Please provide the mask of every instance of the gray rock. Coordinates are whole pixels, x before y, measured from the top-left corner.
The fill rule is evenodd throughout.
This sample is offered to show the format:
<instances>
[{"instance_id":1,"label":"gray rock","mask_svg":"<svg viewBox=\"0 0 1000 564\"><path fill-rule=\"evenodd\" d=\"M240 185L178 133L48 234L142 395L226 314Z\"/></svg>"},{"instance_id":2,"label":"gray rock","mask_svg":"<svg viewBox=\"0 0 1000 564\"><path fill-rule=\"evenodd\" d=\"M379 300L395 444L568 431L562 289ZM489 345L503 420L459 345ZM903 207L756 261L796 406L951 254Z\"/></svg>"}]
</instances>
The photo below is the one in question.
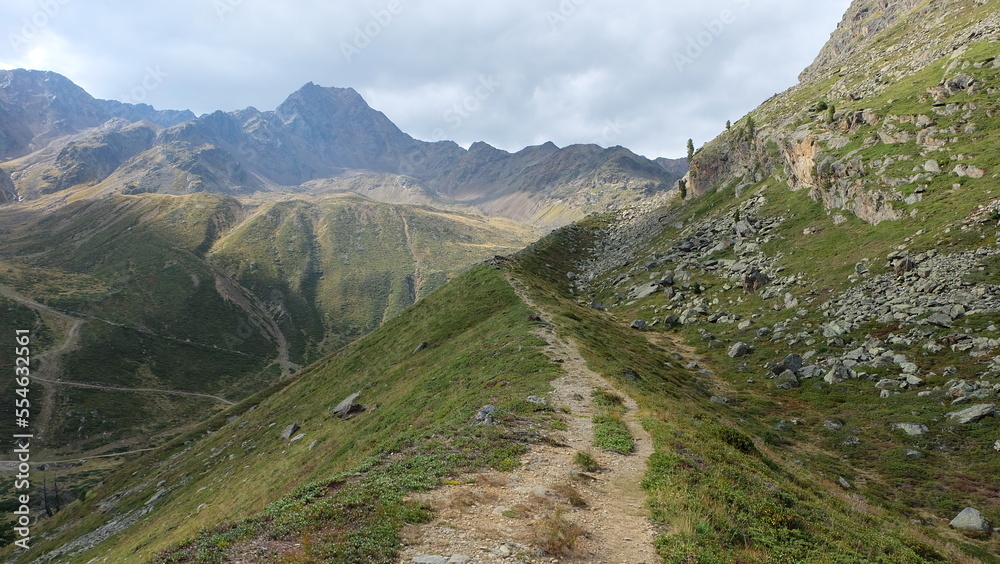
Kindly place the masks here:
<instances>
[{"instance_id":1,"label":"gray rock","mask_svg":"<svg viewBox=\"0 0 1000 564\"><path fill-rule=\"evenodd\" d=\"M924 171L936 174L939 174L941 171L939 164L936 160L928 160L923 167Z\"/></svg>"},{"instance_id":2,"label":"gray rock","mask_svg":"<svg viewBox=\"0 0 1000 564\"><path fill-rule=\"evenodd\" d=\"M837 322L831 322L822 326L823 332L823 336L827 338L831 338L838 337L845 334L849 332L849 329L843 326Z\"/></svg>"},{"instance_id":3,"label":"gray rock","mask_svg":"<svg viewBox=\"0 0 1000 564\"><path fill-rule=\"evenodd\" d=\"M898 381L890 379L882 379L876 383L875 387L880 390L888 390L899 389L900 385Z\"/></svg>"},{"instance_id":4,"label":"gray rock","mask_svg":"<svg viewBox=\"0 0 1000 564\"><path fill-rule=\"evenodd\" d=\"M840 430L845 425L841 422L832 420L826 420L823 424L824 428L831 430Z\"/></svg>"},{"instance_id":5,"label":"gray rock","mask_svg":"<svg viewBox=\"0 0 1000 564\"><path fill-rule=\"evenodd\" d=\"M417 556L412 559L412 562L420 564L448 564L448 558L444 556L436 555L423 555L421 556Z\"/></svg>"},{"instance_id":6,"label":"gray rock","mask_svg":"<svg viewBox=\"0 0 1000 564\"><path fill-rule=\"evenodd\" d=\"M415 349L412 354L415 354L422 351L423 350L428 346L428 342L421 342Z\"/></svg>"},{"instance_id":7,"label":"gray rock","mask_svg":"<svg viewBox=\"0 0 1000 564\"><path fill-rule=\"evenodd\" d=\"M282 431L280 435L282 439L287 440L291 438L296 431L300 428L298 424L293 423L289 425Z\"/></svg>"},{"instance_id":8,"label":"gray rock","mask_svg":"<svg viewBox=\"0 0 1000 564\"><path fill-rule=\"evenodd\" d=\"M352 418L365 411L367 407L355 402L360 395L360 393L355 393L348 396L341 402L337 406L332 409L332 413L340 419L345 420Z\"/></svg>"},{"instance_id":9,"label":"gray rock","mask_svg":"<svg viewBox=\"0 0 1000 564\"><path fill-rule=\"evenodd\" d=\"M593 309L600 311L606 311L606 307L604 303L599 301L594 300L596 301L591 302L590 307Z\"/></svg>"},{"instance_id":10,"label":"gray rock","mask_svg":"<svg viewBox=\"0 0 1000 564\"><path fill-rule=\"evenodd\" d=\"M811 365L801 368L798 372L798 374L801 379L809 379L823 375L823 371L821 367L816 365Z\"/></svg>"},{"instance_id":11,"label":"gray rock","mask_svg":"<svg viewBox=\"0 0 1000 564\"><path fill-rule=\"evenodd\" d=\"M908 458L916 459L923 458L924 454L920 451L911 449L907 449L905 455Z\"/></svg>"},{"instance_id":12,"label":"gray rock","mask_svg":"<svg viewBox=\"0 0 1000 564\"><path fill-rule=\"evenodd\" d=\"M650 296L656 293L659 289L659 284L654 282L636 288L632 292L630 297L633 299L642 299Z\"/></svg>"},{"instance_id":13,"label":"gray rock","mask_svg":"<svg viewBox=\"0 0 1000 564\"><path fill-rule=\"evenodd\" d=\"M997 415L997 406L994 404L981 404L962 410L948 413L947 417L951 419L956 423L961 424L969 424L978 422L986 417Z\"/></svg>"},{"instance_id":14,"label":"gray rock","mask_svg":"<svg viewBox=\"0 0 1000 564\"><path fill-rule=\"evenodd\" d=\"M834 385L845 381L851 379L852 375L851 370L842 364L837 364L824 376L824 380L827 384Z\"/></svg>"},{"instance_id":15,"label":"gray rock","mask_svg":"<svg viewBox=\"0 0 1000 564\"><path fill-rule=\"evenodd\" d=\"M471 562L470 558L464 555L457 554L453 554L448 560L448 564L467 564Z\"/></svg>"},{"instance_id":16,"label":"gray rock","mask_svg":"<svg viewBox=\"0 0 1000 564\"><path fill-rule=\"evenodd\" d=\"M936 312L927 318L925 322L944 328L952 328L954 320L950 315L942 312Z\"/></svg>"},{"instance_id":17,"label":"gray rock","mask_svg":"<svg viewBox=\"0 0 1000 564\"><path fill-rule=\"evenodd\" d=\"M728 356L732 358L740 358L750 354L751 350L749 346L745 343L741 342L737 342L730 347L728 351Z\"/></svg>"},{"instance_id":18,"label":"gray rock","mask_svg":"<svg viewBox=\"0 0 1000 564\"><path fill-rule=\"evenodd\" d=\"M769 277L761 271L755 271L745 276L743 283L744 290L749 293L755 293L769 283L770 281Z\"/></svg>"},{"instance_id":19,"label":"gray rock","mask_svg":"<svg viewBox=\"0 0 1000 564\"><path fill-rule=\"evenodd\" d=\"M802 368L803 364L803 360L801 356L793 353L788 355L781 361L773 366L771 369L775 375L779 375L785 371L790 371L797 374Z\"/></svg>"},{"instance_id":20,"label":"gray rock","mask_svg":"<svg viewBox=\"0 0 1000 564\"><path fill-rule=\"evenodd\" d=\"M547 401L543 398L536 396L528 396L526 399L528 402L539 405L547 405Z\"/></svg>"},{"instance_id":21,"label":"gray rock","mask_svg":"<svg viewBox=\"0 0 1000 564\"><path fill-rule=\"evenodd\" d=\"M643 320L634 320L630 325L631 328L641 331L645 330L647 326L647 322Z\"/></svg>"},{"instance_id":22,"label":"gray rock","mask_svg":"<svg viewBox=\"0 0 1000 564\"><path fill-rule=\"evenodd\" d=\"M852 489L853 487L847 480L840 476L838 476L838 483L845 489Z\"/></svg>"},{"instance_id":23,"label":"gray rock","mask_svg":"<svg viewBox=\"0 0 1000 564\"><path fill-rule=\"evenodd\" d=\"M772 334L772 329L768 327L764 327L759 329L758 329L755 333L757 337L763 338L768 336Z\"/></svg>"},{"instance_id":24,"label":"gray rock","mask_svg":"<svg viewBox=\"0 0 1000 564\"><path fill-rule=\"evenodd\" d=\"M801 386L799 381L793 372L787 370L777 377L775 381L775 386L779 389L789 390Z\"/></svg>"},{"instance_id":25,"label":"gray rock","mask_svg":"<svg viewBox=\"0 0 1000 564\"><path fill-rule=\"evenodd\" d=\"M900 430L911 436L920 436L930 432L926 425L909 423L896 423L892 425L892 429Z\"/></svg>"},{"instance_id":26,"label":"gray rock","mask_svg":"<svg viewBox=\"0 0 1000 564\"><path fill-rule=\"evenodd\" d=\"M492 414L498 411L498 408L492 405L486 405L480 409L477 413L475 418L477 423L482 424L494 424L495 422L492 416Z\"/></svg>"},{"instance_id":27,"label":"gray rock","mask_svg":"<svg viewBox=\"0 0 1000 564\"><path fill-rule=\"evenodd\" d=\"M991 533L991 527L989 523L979 511L970 507L966 507L950 522L950 526L957 529L977 532L987 534Z\"/></svg>"},{"instance_id":28,"label":"gray rock","mask_svg":"<svg viewBox=\"0 0 1000 564\"><path fill-rule=\"evenodd\" d=\"M725 397L715 396L711 396L710 401L718 404L725 405L729 404L733 401L731 398Z\"/></svg>"}]
</instances>

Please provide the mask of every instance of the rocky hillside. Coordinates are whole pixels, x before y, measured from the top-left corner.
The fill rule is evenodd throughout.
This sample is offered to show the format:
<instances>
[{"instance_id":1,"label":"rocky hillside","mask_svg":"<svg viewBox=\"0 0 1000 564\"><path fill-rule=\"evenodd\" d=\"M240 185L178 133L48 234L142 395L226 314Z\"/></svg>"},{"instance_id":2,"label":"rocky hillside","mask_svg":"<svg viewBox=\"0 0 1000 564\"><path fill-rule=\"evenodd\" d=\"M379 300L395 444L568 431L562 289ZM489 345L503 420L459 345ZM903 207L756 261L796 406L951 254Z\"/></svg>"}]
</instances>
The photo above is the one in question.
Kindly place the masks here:
<instances>
[{"instance_id":1,"label":"rocky hillside","mask_svg":"<svg viewBox=\"0 0 1000 564\"><path fill-rule=\"evenodd\" d=\"M219 111L196 118L185 112L154 112L149 108L95 100L66 79L52 73L8 71L0 79L0 112L7 111L11 119L0 119L4 129L0 151L1 167L12 175L21 197L31 200L55 193L62 201L73 196L69 189L87 189L88 195L153 193L184 194L203 192L246 196L259 192L308 191L311 184L350 186L358 175L391 174L402 184L420 184L436 206L456 206L549 228L565 224L588 213L621 207L669 190L686 169L664 168L621 147L609 149L580 145L561 149L550 143L511 154L477 142L468 151L451 142L419 142L398 129L384 114L373 109L351 88L325 88L308 83L271 112L251 108L227 113ZM364 193L388 203L401 203L390 191Z\"/></svg>"},{"instance_id":2,"label":"rocky hillside","mask_svg":"<svg viewBox=\"0 0 1000 564\"><path fill-rule=\"evenodd\" d=\"M148 121L165 128L195 118L190 111L157 111L145 104L136 105L95 99L63 76L53 72L18 69L14 70L0 70L0 161L5 161L40 150L59 138L76 134L101 125L111 119L120 118L129 122Z\"/></svg>"}]
</instances>

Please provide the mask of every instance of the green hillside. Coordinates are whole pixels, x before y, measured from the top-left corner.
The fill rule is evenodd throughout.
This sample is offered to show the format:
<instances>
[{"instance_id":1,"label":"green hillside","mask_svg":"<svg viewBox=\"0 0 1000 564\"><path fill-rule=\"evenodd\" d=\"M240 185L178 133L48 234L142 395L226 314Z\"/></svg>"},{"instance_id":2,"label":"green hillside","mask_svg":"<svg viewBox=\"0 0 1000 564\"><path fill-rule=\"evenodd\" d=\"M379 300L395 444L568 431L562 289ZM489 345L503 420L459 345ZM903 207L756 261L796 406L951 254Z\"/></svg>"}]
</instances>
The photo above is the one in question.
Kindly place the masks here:
<instances>
[{"instance_id":1,"label":"green hillside","mask_svg":"<svg viewBox=\"0 0 1000 564\"><path fill-rule=\"evenodd\" d=\"M38 328L33 343L39 379L34 384L37 443L57 460L77 453L102 454L156 446L190 425L262 389L310 361L334 351L375 328L476 261L523 246L535 232L511 222L373 202L355 197L245 204L219 195L167 196L148 194L79 201L54 209L0 209L6 233L0 256L0 294L12 300L3 323ZM14 420L6 417L0 427L11 433ZM0 392L11 393L13 382L4 380Z\"/></svg>"}]
</instances>

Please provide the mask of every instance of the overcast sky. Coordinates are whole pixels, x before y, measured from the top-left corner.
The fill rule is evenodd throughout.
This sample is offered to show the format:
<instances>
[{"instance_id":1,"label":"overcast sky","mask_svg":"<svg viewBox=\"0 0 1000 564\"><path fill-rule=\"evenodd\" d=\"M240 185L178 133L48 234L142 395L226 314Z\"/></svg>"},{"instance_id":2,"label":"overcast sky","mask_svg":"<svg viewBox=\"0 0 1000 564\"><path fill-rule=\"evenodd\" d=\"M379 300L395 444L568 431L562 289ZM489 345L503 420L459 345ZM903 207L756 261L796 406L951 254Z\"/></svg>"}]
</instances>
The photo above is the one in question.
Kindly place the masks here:
<instances>
[{"instance_id":1,"label":"overcast sky","mask_svg":"<svg viewBox=\"0 0 1000 564\"><path fill-rule=\"evenodd\" d=\"M182 0L142 2L131 0L5 0L0 7L0 68L30 68L60 72L99 98L148 103L160 109L190 109L197 114L248 107L270 110L305 83L353 88L407 133L424 140L452 139L465 146L479 139L510 151L551 140L560 146L592 142L605 146L622 145L646 156L682 157L688 137L701 145L770 96L795 84L799 72L812 61L850 4L850 0L702 0L681 2L658 0L362 0L342 3L319 0Z\"/></svg>"}]
</instances>

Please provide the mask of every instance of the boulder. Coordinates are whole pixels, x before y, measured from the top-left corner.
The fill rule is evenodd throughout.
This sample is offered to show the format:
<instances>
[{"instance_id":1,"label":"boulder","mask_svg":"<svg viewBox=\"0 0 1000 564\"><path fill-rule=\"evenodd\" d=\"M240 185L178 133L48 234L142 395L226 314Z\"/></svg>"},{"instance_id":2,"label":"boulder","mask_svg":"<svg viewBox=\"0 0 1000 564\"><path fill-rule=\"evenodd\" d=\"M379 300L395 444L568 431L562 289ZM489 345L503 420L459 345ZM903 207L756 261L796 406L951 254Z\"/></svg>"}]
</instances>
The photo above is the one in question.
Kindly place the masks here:
<instances>
[{"instance_id":1,"label":"boulder","mask_svg":"<svg viewBox=\"0 0 1000 564\"><path fill-rule=\"evenodd\" d=\"M730 347L728 351L728 356L732 358L740 358L750 354L751 350L749 346L745 343L741 342L737 342Z\"/></svg>"},{"instance_id":2,"label":"boulder","mask_svg":"<svg viewBox=\"0 0 1000 564\"><path fill-rule=\"evenodd\" d=\"M969 424L978 422L986 417L997 415L997 406L994 404L981 404L958 411L948 413L947 417L951 419L958 424Z\"/></svg>"},{"instance_id":3,"label":"boulder","mask_svg":"<svg viewBox=\"0 0 1000 564\"><path fill-rule=\"evenodd\" d=\"M852 375L851 370L842 364L837 364L824 376L824 380L827 384L834 385L845 381L851 379Z\"/></svg>"},{"instance_id":4,"label":"boulder","mask_svg":"<svg viewBox=\"0 0 1000 564\"><path fill-rule=\"evenodd\" d=\"M771 369L773 374L778 375L787 370L797 374L803 365L803 360L801 356L793 353L786 356L783 360L776 364Z\"/></svg>"},{"instance_id":5,"label":"boulder","mask_svg":"<svg viewBox=\"0 0 1000 564\"><path fill-rule=\"evenodd\" d=\"M748 293L755 293L769 283L770 281L769 277L761 271L754 271L744 277L743 284L744 290Z\"/></svg>"},{"instance_id":6,"label":"boulder","mask_svg":"<svg viewBox=\"0 0 1000 564\"><path fill-rule=\"evenodd\" d=\"M779 389L789 390L801 386L799 381L793 372L787 370L777 377L775 381L775 386Z\"/></svg>"},{"instance_id":7,"label":"boulder","mask_svg":"<svg viewBox=\"0 0 1000 564\"><path fill-rule=\"evenodd\" d=\"M644 331L647 327L647 322L643 320L634 320L630 325L631 328L641 331Z\"/></svg>"},{"instance_id":8,"label":"boulder","mask_svg":"<svg viewBox=\"0 0 1000 564\"><path fill-rule=\"evenodd\" d=\"M891 427L896 430L900 430L910 436L919 436L927 434L929 430L926 425L909 423L895 423Z\"/></svg>"},{"instance_id":9,"label":"boulder","mask_svg":"<svg viewBox=\"0 0 1000 564\"><path fill-rule=\"evenodd\" d=\"M951 316L943 312L935 312L925 320L927 323L944 328L952 328L954 320Z\"/></svg>"},{"instance_id":10,"label":"boulder","mask_svg":"<svg viewBox=\"0 0 1000 564\"><path fill-rule=\"evenodd\" d=\"M293 423L289 425L282 431L280 435L282 439L286 440L290 439L295 432L300 428L298 424Z\"/></svg>"},{"instance_id":11,"label":"boulder","mask_svg":"<svg viewBox=\"0 0 1000 564\"><path fill-rule=\"evenodd\" d=\"M971 531L987 534L991 533L991 527L989 523L979 511L971 507L967 507L960 512L950 523L951 527L962 530Z\"/></svg>"},{"instance_id":12,"label":"boulder","mask_svg":"<svg viewBox=\"0 0 1000 564\"><path fill-rule=\"evenodd\" d=\"M341 402L337 406L332 409L332 413L339 418L343 420L349 419L365 411L367 407L355 402L360 395L360 393L355 393L348 396Z\"/></svg>"},{"instance_id":13,"label":"boulder","mask_svg":"<svg viewBox=\"0 0 1000 564\"><path fill-rule=\"evenodd\" d=\"M653 282L633 289L630 296L633 299L643 299L656 293L659 289L659 283Z\"/></svg>"},{"instance_id":14,"label":"boulder","mask_svg":"<svg viewBox=\"0 0 1000 564\"><path fill-rule=\"evenodd\" d=\"M492 416L492 414L498 411L498 408L492 405L485 405L478 411L475 418L477 423L482 424L494 424L495 422Z\"/></svg>"}]
</instances>

